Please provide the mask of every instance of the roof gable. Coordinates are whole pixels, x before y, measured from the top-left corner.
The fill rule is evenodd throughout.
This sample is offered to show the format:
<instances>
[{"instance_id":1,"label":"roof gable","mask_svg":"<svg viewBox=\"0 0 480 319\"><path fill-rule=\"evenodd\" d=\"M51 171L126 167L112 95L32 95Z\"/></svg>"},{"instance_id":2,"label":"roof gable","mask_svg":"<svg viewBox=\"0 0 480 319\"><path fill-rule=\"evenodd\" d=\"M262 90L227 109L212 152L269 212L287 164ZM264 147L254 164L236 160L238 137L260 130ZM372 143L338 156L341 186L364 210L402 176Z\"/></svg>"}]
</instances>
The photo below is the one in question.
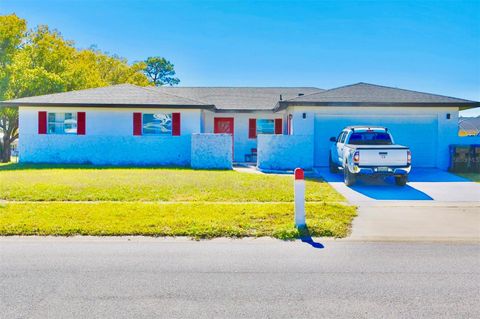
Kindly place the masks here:
<instances>
[{"instance_id":1,"label":"roof gable","mask_svg":"<svg viewBox=\"0 0 480 319\"><path fill-rule=\"evenodd\" d=\"M415 104L434 105L438 104L461 105L478 103L477 102L440 95L415 91L366 83L361 82L354 84L340 87L291 99L284 104L290 103L300 105L303 103L314 103L328 105L371 105L382 104L386 105L393 104L403 105Z\"/></svg>"}]
</instances>

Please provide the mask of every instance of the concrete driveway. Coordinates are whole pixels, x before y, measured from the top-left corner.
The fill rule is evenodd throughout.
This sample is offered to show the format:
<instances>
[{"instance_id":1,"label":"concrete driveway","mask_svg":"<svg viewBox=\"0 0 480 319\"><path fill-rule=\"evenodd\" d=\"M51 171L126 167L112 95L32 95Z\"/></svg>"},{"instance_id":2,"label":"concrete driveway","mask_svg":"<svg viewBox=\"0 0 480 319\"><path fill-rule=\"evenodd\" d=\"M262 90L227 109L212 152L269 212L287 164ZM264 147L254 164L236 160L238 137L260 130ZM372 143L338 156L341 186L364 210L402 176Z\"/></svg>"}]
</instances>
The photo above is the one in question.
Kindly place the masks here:
<instances>
[{"instance_id":1,"label":"concrete driveway","mask_svg":"<svg viewBox=\"0 0 480 319\"><path fill-rule=\"evenodd\" d=\"M384 180L364 179L359 181L352 187L344 186L342 174L330 174L327 168L320 168L315 171L351 203L358 206L358 216L354 221L350 239L371 240L382 240L471 241L480 242L480 184L438 169L413 169L410 175L409 182L405 187L396 186L393 179Z\"/></svg>"},{"instance_id":2,"label":"concrete driveway","mask_svg":"<svg viewBox=\"0 0 480 319\"><path fill-rule=\"evenodd\" d=\"M352 187L345 186L342 173L336 174L331 174L326 167L315 170L350 202L354 203L367 202L373 202L381 200L408 201L424 201L461 202L480 202L480 184L471 181L445 171L437 169L412 169L407 186L403 187L396 186L392 177L386 181L373 179L363 178Z\"/></svg>"}]
</instances>

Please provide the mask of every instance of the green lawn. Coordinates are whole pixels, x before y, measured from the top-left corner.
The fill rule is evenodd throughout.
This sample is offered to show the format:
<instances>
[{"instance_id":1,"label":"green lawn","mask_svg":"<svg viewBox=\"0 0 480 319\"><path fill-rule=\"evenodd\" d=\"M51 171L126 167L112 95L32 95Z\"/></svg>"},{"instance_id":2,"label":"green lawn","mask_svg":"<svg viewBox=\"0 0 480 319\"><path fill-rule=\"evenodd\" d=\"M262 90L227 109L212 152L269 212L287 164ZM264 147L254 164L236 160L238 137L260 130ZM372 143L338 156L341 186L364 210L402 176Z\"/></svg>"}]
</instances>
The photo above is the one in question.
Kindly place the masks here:
<instances>
[{"instance_id":1,"label":"green lawn","mask_svg":"<svg viewBox=\"0 0 480 319\"><path fill-rule=\"evenodd\" d=\"M10 164L0 166L0 199L19 201L175 201L252 202L256 201L265 202L293 202L292 181L290 176L268 175L241 173L234 171L214 171L183 169L147 168L96 168L89 166L77 166L65 167ZM306 197L308 201L343 201L344 199L327 184L320 181L309 180L307 184L307 190Z\"/></svg>"},{"instance_id":2,"label":"green lawn","mask_svg":"<svg viewBox=\"0 0 480 319\"><path fill-rule=\"evenodd\" d=\"M208 171L167 168L124 168L80 166L57 166L9 164L0 166L0 200L7 201L0 205L0 235L139 235L162 236L188 236L196 238L262 236L270 236L285 239L299 237L293 223L293 176L252 174L233 171ZM342 237L347 236L356 208L339 203L345 199L321 180L308 180L307 185L307 225L312 236L325 236Z\"/></svg>"},{"instance_id":3,"label":"green lawn","mask_svg":"<svg viewBox=\"0 0 480 319\"><path fill-rule=\"evenodd\" d=\"M298 233L293 226L293 203L239 203L235 204L217 203L158 203L104 202L102 203L10 203L0 207L0 234L7 235L133 235L168 236L188 236L197 238L261 236L270 236L285 239L297 237ZM312 203L307 205L307 216L309 230L312 236L327 236L344 237L348 232L350 223L355 214L355 208L337 204Z\"/></svg>"},{"instance_id":4,"label":"green lawn","mask_svg":"<svg viewBox=\"0 0 480 319\"><path fill-rule=\"evenodd\" d=\"M476 182L480 183L480 173L458 173L456 174L466 178Z\"/></svg>"}]
</instances>

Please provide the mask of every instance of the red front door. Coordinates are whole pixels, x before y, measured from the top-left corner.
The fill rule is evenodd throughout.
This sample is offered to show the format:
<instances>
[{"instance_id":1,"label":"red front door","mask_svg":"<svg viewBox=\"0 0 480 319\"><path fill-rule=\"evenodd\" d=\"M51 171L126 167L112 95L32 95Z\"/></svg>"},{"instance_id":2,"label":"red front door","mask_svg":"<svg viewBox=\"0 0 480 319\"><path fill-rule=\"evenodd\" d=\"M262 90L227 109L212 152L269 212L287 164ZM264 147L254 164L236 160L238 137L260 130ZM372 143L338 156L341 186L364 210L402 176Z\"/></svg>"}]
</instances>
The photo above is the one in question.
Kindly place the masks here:
<instances>
[{"instance_id":1,"label":"red front door","mask_svg":"<svg viewBox=\"0 0 480 319\"><path fill-rule=\"evenodd\" d=\"M232 158L233 156L233 152L234 132L234 118L214 118L214 133L218 134L222 133L223 134L231 134L232 136Z\"/></svg>"}]
</instances>

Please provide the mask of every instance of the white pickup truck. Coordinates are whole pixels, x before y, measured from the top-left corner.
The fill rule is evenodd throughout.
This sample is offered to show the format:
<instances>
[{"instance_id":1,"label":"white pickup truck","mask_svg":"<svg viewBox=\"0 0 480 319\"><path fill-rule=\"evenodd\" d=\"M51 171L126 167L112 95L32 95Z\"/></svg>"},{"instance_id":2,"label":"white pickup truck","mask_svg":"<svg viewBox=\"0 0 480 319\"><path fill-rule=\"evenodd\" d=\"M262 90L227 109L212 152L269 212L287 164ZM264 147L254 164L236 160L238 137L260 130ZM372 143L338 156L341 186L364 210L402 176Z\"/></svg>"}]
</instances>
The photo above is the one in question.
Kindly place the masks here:
<instances>
[{"instance_id":1,"label":"white pickup truck","mask_svg":"<svg viewBox=\"0 0 480 319\"><path fill-rule=\"evenodd\" d=\"M353 185L358 175L371 175L384 177L393 175L397 185L402 186L406 185L411 167L411 153L408 147L394 144L393 138L387 128L381 127L352 126L344 128L337 138L333 137L329 139L333 144L330 151L329 164L330 172L335 173L339 171L339 167L343 169L344 177L344 181L347 186Z\"/></svg>"}]
</instances>

